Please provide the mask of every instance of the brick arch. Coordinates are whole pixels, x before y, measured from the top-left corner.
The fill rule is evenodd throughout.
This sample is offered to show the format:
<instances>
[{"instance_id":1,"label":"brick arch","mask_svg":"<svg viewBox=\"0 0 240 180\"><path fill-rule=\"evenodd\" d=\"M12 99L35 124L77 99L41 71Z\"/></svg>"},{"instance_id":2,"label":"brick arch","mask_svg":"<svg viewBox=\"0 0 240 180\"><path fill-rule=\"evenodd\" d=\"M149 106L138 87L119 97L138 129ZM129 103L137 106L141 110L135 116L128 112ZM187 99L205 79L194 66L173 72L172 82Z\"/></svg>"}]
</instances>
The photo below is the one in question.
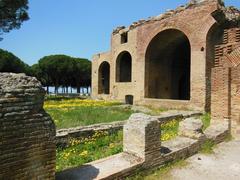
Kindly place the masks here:
<instances>
[{"instance_id":1,"label":"brick arch","mask_svg":"<svg viewBox=\"0 0 240 180\"><path fill-rule=\"evenodd\" d=\"M98 93L101 94L109 94L110 90L110 65L107 61L103 61L100 65L98 69Z\"/></svg>"},{"instance_id":2,"label":"brick arch","mask_svg":"<svg viewBox=\"0 0 240 180\"><path fill-rule=\"evenodd\" d=\"M138 38L140 43L141 41L141 46L138 46L142 49L139 49L139 52L144 54L141 55L145 56L148 47L150 43L153 39L155 37L160 33L164 31L172 29L180 31L185 34L188 38L190 43L190 46L192 46L191 43L191 33L192 29L188 26L186 22L183 22L181 21L177 23L173 25L174 24L165 25L164 23L160 23L159 26L153 25L154 27L152 28L150 24L148 29L145 27L143 31L139 30ZM143 32L146 30L147 30L147 32Z\"/></svg>"},{"instance_id":3,"label":"brick arch","mask_svg":"<svg viewBox=\"0 0 240 180\"><path fill-rule=\"evenodd\" d=\"M127 51L122 51L118 56L116 60L116 82L131 82L132 80L132 55Z\"/></svg>"},{"instance_id":4,"label":"brick arch","mask_svg":"<svg viewBox=\"0 0 240 180\"><path fill-rule=\"evenodd\" d=\"M191 50L190 43L188 38L182 31L175 29L167 29L157 34L151 41L148 46L147 50L145 54L145 97L150 98L165 99L190 100L190 84L191 54Z\"/></svg>"}]
</instances>

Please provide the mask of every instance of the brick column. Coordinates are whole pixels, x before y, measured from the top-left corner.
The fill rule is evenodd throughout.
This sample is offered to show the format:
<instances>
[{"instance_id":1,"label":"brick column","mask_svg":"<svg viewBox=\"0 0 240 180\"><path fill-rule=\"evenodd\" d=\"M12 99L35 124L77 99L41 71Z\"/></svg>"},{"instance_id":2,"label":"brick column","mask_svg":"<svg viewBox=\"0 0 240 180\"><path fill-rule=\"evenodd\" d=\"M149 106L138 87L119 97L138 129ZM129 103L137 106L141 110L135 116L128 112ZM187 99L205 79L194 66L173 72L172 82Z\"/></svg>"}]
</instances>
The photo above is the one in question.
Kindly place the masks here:
<instances>
[{"instance_id":1,"label":"brick column","mask_svg":"<svg viewBox=\"0 0 240 180\"><path fill-rule=\"evenodd\" d=\"M231 102L231 85L230 87L231 81L231 73L230 68L218 67L217 67L213 69L212 74L212 92L211 107L211 112L212 120L215 121L219 121L230 118Z\"/></svg>"},{"instance_id":2,"label":"brick column","mask_svg":"<svg viewBox=\"0 0 240 180\"><path fill-rule=\"evenodd\" d=\"M55 166L56 156L55 133L55 125L51 118L43 109L43 105L45 92L42 88L40 83L37 79L20 74L4 73L0 73L0 180L15 179L42 179L50 180L55 179Z\"/></svg>"}]
</instances>

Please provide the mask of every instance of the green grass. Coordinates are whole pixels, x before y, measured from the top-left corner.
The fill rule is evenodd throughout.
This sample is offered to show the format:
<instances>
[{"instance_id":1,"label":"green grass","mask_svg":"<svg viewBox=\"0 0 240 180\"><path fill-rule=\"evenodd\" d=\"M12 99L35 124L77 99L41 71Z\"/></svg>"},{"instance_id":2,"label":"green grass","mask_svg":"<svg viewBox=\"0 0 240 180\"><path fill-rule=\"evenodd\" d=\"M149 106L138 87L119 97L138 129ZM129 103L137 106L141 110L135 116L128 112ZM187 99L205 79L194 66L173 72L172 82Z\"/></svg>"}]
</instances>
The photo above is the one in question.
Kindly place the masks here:
<instances>
[{"instance_id":1,"label":"green grass","mask_svg":"<svg viewBox=\"0 0 240 180\"><path fill-rule=\"evenodd\" d=\"M201 119L203 123L203 130L207 129L210 125L211 120L211 116L210 113L205 113L205 114L201 116Z\"/></svg>"},{"instance_id":2,"label":"green grass","mask_svg":"<svg viewBox=\"0 0 240 180\"><path fill-rule=\"evenodd\" d=\"M229 142L235 139L234 138L231 134L228 134L226 138L225 139L224 138L225 142Z\"/></svg>"},{"instance_id":3,"label":"green grass","mask_svg":"<svg viewBox=\"0 0 240 180\"><path fill-rule=\"evenodd\" d=\"M200 151L201 153L206 154L212 154L213 153L213 149L215 145L215 143L211 140L206 140L201 146Z\"/></svg>"},{"instance_id":4,"label":"green grass","mask_svg":"<svg viewBox=\"0 0 240 180\"><path fill-rule=\"evenodd\" d=\"M131 177L127 178L127 180L163 180L170 179L170 177L169 172L174 168L182 168L186 166L187 164L187 162L183 160L179 160L177 161L168 163L165 165L161 167L150 170L143 171L139 172L135 175Z\"/></svg>"},{"instance_id":5,"label":"green grass","mask_svg":"<svg viewBox=\"0 0 240 180\"><path fill-rule=\"evenodd\" d=\"M87 96L67 96L53 95L45 95L45 101L61 101L68 100L81 99L81 100L85 99L89 99L91 97Z\"/></svg>"},{"instance_id":6,"label":"green grass","mask_svg":"<svg viewBox=\"0 0 240 180\"><path fill-rule=\"evenodd\" d=\"M56 171L60 171L64 169L72 167L76 167L92 161L96 160L116 154L122 152L122 143L123 131L119 131L119 132L109 135L105 132L98 132L92 137L86 139L78 140L75 139L71 141L71 146L67 148L63 149L59 148L57 149L56 166Z\"/></svg>"},{"instance_id":7,"label":"green grass","mask_svg":"<svg viewBox=\"0 0 240 180\"><path fill-rule=\"evenodd\" d=\"M172 139L178 135L178 132L180 119L175 119L177 120L173 120L169 121L166 123L161 124L161 139L162 141L166 141Z\"/></svg>"},{"instance_id":8,"label":"green grass","mask_svg":"<svg viewBox=\"0 0 240 180\"><path fill-rule=\"evenodd\" d=\"M147 114L154 116L160 115L161 113L168 110L169 109L162 108L158 108L151 106L147 105L149 106L144 106L147 108L151 110L151 112Z\"/></svg>"},{"instance_id":9,"label":"green grass","mask_svg":"<svg viewBox=\"0 0 240 180\"><path fill-rule=\"evenodd\" d=\"M120 121L128 119L131 114L133 113L131 110L127 109L116 108L110 107L93 107L89 106L91 107L74 107L61 109L59 108L50 108L45 110L48 112L53 119L56 125L57 129L74 127L79 126L83 126L95 124L100 123L105 123L117 121Z\"/></svg>"}]
</instances>

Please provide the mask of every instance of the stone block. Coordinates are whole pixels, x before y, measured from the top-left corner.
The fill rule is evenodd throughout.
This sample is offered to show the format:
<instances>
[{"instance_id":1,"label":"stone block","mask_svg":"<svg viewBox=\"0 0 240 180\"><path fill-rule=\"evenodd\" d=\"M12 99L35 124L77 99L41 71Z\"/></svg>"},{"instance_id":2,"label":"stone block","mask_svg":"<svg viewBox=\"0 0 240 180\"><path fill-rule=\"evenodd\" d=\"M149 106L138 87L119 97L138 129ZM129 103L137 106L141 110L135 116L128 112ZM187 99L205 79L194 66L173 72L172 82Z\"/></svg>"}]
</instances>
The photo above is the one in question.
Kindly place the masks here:
<instances>
[{"instance_id":1,"label":"stone block","mask_svg":"<svg viewBox=\"0 0 240 180\"><path fill-rule=\"evenodd\" d=\"M161 143L160 140L160 131L158 119L154 117L140 113L136 113L138 114L133 114L129 119L124 126L123 144L124 152L137 156L145 160L145 161L149 161L155 158L160 156Z\"/></svg>"},{"instance_id":2,"label":"stone block","mask_svg":"<svg viewBox=\"0 0 240 180\"><path fill-rule=\"evenodd\" d=\"M206 129L204 133L206 136L206 138L212 141L217 144L218 143L223 142L227 136L231 135L230 134L230 130L228 121L225 121L221 122L216 122L212 124L211 125L211 126Z\"/></svg>"},{"instance_id":3,"label":"stone block","mask_svg":"<svg viewBox=\"0 0 240 180\"><path fill-rule=\"evenodd\" d=\"M203 129L203 124L201 120L200 119L192 118L188 118L186 119L181 122L180 121L179 129L179 133L177 133L181 136L182 136L195 139L202 139L204 136L202 129Z\"/></svg>"}]
</instances>

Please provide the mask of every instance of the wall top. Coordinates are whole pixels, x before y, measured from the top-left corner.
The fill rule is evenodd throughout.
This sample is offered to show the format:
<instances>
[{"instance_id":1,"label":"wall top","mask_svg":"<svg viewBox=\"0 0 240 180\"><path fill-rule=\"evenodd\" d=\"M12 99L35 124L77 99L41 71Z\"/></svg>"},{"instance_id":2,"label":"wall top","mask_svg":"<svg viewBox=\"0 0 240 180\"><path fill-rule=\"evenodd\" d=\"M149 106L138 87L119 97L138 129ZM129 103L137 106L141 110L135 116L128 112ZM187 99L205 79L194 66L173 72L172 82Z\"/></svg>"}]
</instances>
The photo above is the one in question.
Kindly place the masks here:
<instances>
[{"instance_id":1,"label":"wall top","mask_svg":"<svg viewBox=\"0 0 240 180\"><path fill-rule=\"evenodd\" d=\"M205 0L190 0L190 3L197 4L201 3L202 2L207 1Z\"/></svg>"},{"instance_id":2,"label":"wall top","mask_svg":"<svg viewBox=\"0 0 240 180\"><path fill-rule=\"evenodd\" d=\"M190 0L189 2L193 4L199 4L203 2L212 2L210 1L215 2L213 1L217 2L222 5L224 4L223 0Z\"/></svg>"},{"instance_id":3,"label":"wall top","mask_svg":"<svg viewBox=\"0 0 240 180\"><path fill-rule=\"evenodd\" d=\"M174 10L168 10L164 13L157 16L151 17L150 17L147 19L146 20L142 19L136 22L134 22L127 28L124 26L117 27L117 28L113 30L113 35L117 34L118 33L122 34L123 33L126 31L128 31L137 27L144 24L151 22L160 21L176 15L179 13L188 9L192 9L196 7L198 7L204 5L212 4L212 3L217 5L218 3L221 7L222 6L224 5L222 1L223 0L190 0L188 4L182 5L178 7Z\"/></svg>"},{"instance_id":4,"label":"wall top","mask_svg":"<svg viewBox=\"0 0 240 180\"><path fill-rule=\"evenodd\" d=\"M0 90L7 90L24 89L33 88L37 88L41 89L42 87L41 83L34 77L27 76L24 74L6 73L0 73Z\"/></svg>"}]
</instances>

